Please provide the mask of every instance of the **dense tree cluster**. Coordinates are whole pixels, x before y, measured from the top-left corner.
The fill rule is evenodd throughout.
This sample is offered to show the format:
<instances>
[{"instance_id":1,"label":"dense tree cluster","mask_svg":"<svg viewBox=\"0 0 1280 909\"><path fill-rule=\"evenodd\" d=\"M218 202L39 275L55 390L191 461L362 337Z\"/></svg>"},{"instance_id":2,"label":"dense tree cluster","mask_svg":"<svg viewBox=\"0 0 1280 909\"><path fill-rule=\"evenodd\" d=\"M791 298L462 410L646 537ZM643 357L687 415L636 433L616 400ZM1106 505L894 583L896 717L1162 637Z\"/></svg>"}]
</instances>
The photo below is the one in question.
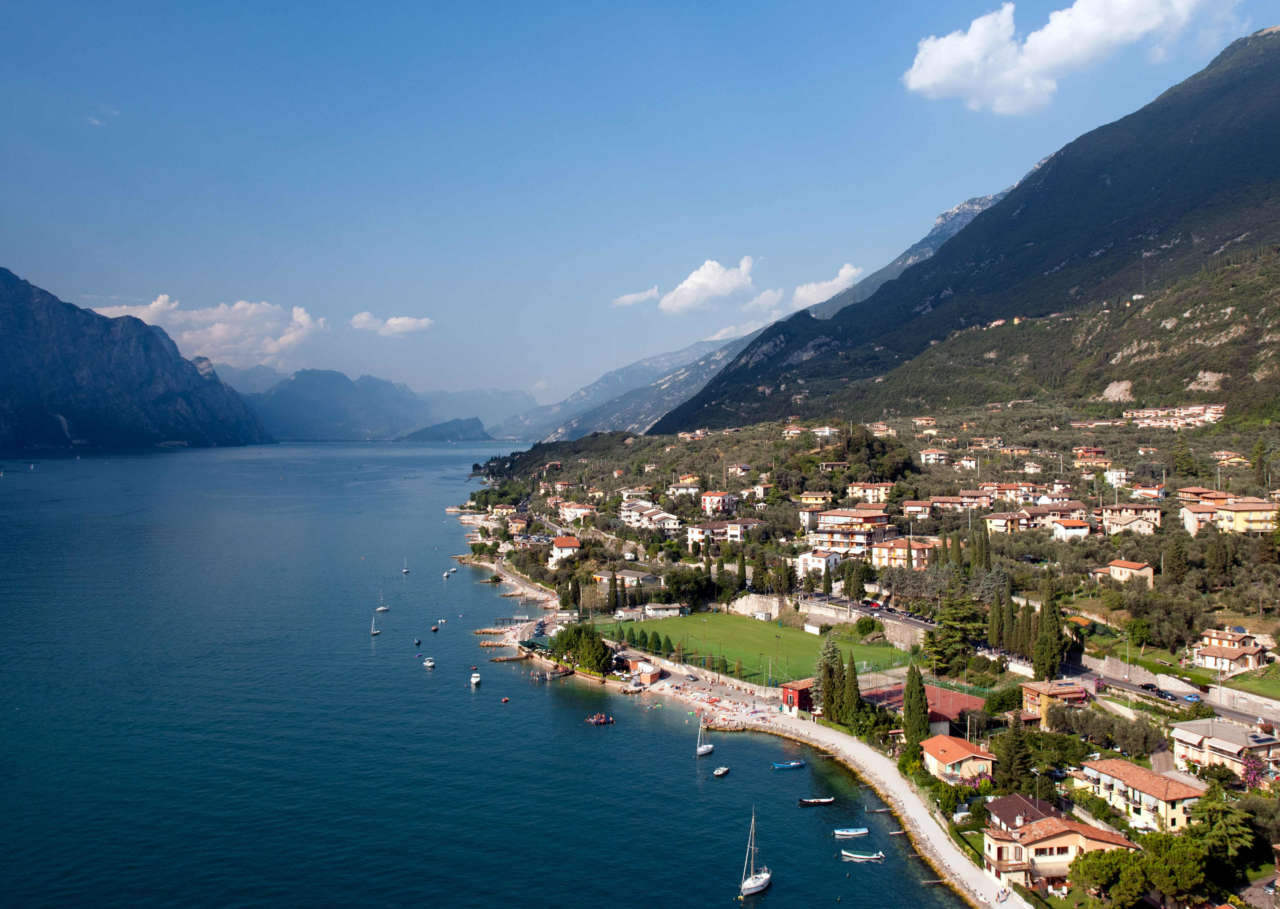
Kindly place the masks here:
<instances>
[{"instance_id":1,"label":"dense tree cluster","mask_svg":"<svg viewBox=\"0 0 1280 909\"><path fill-rule=\"evenodd\" d=\"M1062 705L1052 705L1048 711L1047 722L1051 729L1061 732L1068 732L1092 743L1101 748L1115 749L1131 756L1146 756L1166 743L1163 732L1146 718L1140 718L1136 722L1097 710L1066 707Z\"/></svg>"}]
</instances>

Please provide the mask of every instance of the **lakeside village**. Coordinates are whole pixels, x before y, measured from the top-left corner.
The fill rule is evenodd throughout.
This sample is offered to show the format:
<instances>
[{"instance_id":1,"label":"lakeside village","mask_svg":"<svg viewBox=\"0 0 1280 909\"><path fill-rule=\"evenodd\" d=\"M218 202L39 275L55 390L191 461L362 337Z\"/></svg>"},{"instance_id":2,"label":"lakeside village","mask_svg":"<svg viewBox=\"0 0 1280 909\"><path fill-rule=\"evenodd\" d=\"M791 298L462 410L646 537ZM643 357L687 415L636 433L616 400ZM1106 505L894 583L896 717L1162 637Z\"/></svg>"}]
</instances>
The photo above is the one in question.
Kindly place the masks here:
<instances>
[{"instance_id":1,"label":"lakeside village","mask_svg":"<svg viewBox=\"0 0 1280 909\"><path fill-rule=\"evenodd\" d=\"M519 575L545 593L551 635L522 644L633 690L675 682L698 670L777 715L895 758L899 775L888 786L929 804L941 835L992 881L1037 906L1270 905L1280 833L1280 666L1271 657L1280 621L1280 496L1271 471L1280 458L1275 442L1223 427L1224 407L1199 404L1077 419L1059 410L1019 402L951 417L918 416L858 425L771 424L658 438L616 433L543 444L474 467L485 480L464 509L474 559Z\"/></svg>"}]
</instances>

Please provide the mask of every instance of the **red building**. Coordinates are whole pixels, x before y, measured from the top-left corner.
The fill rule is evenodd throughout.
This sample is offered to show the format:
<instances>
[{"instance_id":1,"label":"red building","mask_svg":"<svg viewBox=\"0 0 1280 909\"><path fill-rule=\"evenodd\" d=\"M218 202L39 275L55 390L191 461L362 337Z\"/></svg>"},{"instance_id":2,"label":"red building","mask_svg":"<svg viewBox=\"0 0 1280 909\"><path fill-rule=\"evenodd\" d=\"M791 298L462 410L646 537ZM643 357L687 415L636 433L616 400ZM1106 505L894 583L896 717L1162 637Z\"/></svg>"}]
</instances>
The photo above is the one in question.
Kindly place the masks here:
<instances>
[{"instance_id":1,"label":"red building","mask_svg":"<svg viewBox=\"0 0 1280 909\"><path fill-rule=\"evenodd\" d=\"M782 683L781 687L783 703L786 710L794 715L799 711L813 712L812 690L815 682L814 677Z\"/></svg>"}]
</instances>

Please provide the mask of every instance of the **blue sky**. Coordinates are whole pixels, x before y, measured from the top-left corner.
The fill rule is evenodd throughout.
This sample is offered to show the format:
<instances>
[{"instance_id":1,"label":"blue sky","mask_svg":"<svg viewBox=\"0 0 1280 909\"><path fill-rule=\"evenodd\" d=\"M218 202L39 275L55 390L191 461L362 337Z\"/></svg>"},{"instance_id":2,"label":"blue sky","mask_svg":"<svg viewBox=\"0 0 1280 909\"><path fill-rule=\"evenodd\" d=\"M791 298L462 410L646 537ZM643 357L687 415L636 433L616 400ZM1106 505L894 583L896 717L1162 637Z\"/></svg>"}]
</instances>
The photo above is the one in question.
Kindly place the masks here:
<instances>
[{"instance_id":1,"label":"blue sky","mask_svg":"<svg viewBox=\"0 0 1280 909\"><path fill-rule=\"evenodd\" d=\"M509 387L554 400L611 367L780 315L882 265L928 230L935 214L971 196L1000 190L1075 136L1135 109L1206 64L1229 40L1280 21L1280 0L1091 0L901 2L893 4L249 4L129 5L10 2L0 14L7 50L0 58L1 265L77 304L136 314L167 327L187 356L366 372L426 388Z\"/></svg>"}]
</instances>

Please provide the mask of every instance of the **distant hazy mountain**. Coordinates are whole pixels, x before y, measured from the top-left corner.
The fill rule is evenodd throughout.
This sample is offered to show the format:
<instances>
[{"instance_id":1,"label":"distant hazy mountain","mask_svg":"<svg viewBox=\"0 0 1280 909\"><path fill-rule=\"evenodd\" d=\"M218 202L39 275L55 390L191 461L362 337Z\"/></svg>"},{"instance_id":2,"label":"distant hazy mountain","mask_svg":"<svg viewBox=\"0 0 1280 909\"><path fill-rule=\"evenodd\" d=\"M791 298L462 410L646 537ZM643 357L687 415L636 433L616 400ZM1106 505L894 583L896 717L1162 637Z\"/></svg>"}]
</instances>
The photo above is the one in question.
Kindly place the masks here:
<instances>
[{"instance_id":1,"label":"distant hazy mountain","mask_svg":"<svg viewBox=\"0 0 1280 909\"><path fill-rule=\"evenodd\" d=\"M238 395L218 379L207 359L185 360L166 333L133 317L109 318L65 302L0 267L0 449L8 451L73 447L130 448L175 444L199 446L252 444L268 440L261 426Z\"/></svg>"},{"instance_id":2,"label":"distant hazy mountain","mask_svg":"<svg viewBox=\"0 0 1280 909\"><path fill-rule=\"evenodd\" d=\"M564 425L578 416L597 409L607 410L609 402L633 390L646 387L650 383L719 349L726 344L721 341L700 341L680 350L639 360L609 372L555 404L535 407L508 419L495 428L495 434L503 437L536 440Z\"/></svg>"},{"instance_id":3,"label":"distant hazy mountain","mask_svg":"<svg viewBox=\"0 0 1280 909\"><path fill-rule=\"evenodd\" d=\"M242 395L265 392L289 376L265 365L259 365L248 368L240 368L221 363L214 363L214 368L223 383L233 388Z\"/></svg>"},{"instance_id":4,"label":"distant hazy mountain","mask_svg":"<svg viewBox=\"0 0 1280 909\"><path fill-rule=\"evenodd\" d=\"M769 327L693 397L663 417L650 431L671 432L701 426L739 425L793 414L827 417L856 380L884 375L955 332L1013 317L1035 318L1114 300L1195 272L1237 250L1280 242L1280 30L1268 29L1233 43L1205 68L1134 113L1081 136L1049 157L1001 200L977 216L930 257L911 266L864 301L843 307L831 319L815 319L807 310ZM1050 348L1042 356L1061 356Z\"/></svg>"},{"instance_id":5,"label":"distant hazy mountain","mask_svg":"<svg viewBox=\"0 0 1280 909\"><path fill-rule=\"evenodd\" d=\"M999 193L971 198L938 215L930 232L889 263L828 300L809 307L808 311L817 318L830 318L845 306L867 299L884 284L900 275L909 267L934 255L941 246L982 212L1001 200L1010 191L1006 189Z\"/></svg>"},{"instance_id":6,"label":"distant hazy mountain","mask_svg":"<svg viewBox=\"0 0 1280 909\"><path fill-rule=\"evenodd\" d=\"M608 401L566 422L548 434L544 441L571 440L599 431L625 431L644 433L665 413L691 397L756 337L757 333L727 342L715 342L716 348L693 362L681 366L642 387L634 389Z\"/></svg>"},{"instance_id":7,"label":"distant hazy mountain","mask_svg":"<svg viewBox=\"0 0 1280 909\"><path fill-rule=\"evenodd\" d=\"M538 406L536 400L528 391L493 389L475 389L455 392L441 391L428 391L420 395L429 405L432 421L437 422L462 418L476 417L487 427L493 428L502 424L514 415Z\"/></svg>"},{"instance_id":8,"label":"distant hazy mountain","mask_svg":"<svg viewBox=\"0 0 1280 909\"><path fill-rule=\"evenodd\" d=\"M408 387L368 376L353 381L342 372L323 370L302 370L263 393L248 395L246 399L272 435L283 441L326 441L392 439L432 421L430 405Z\"/></svg>"},{"instance_id":9,"label":"distant hazy mountain","mask_svg":"<svg viewBox=\"0 0 1280 909\"><path fill-rule=\"evenodd\" d=\"M426 427L401 437L400 441L428 442L486 441L492 438L486 431L480 420L475 418L457 419Z\"/></svg>"}]
</instances>

